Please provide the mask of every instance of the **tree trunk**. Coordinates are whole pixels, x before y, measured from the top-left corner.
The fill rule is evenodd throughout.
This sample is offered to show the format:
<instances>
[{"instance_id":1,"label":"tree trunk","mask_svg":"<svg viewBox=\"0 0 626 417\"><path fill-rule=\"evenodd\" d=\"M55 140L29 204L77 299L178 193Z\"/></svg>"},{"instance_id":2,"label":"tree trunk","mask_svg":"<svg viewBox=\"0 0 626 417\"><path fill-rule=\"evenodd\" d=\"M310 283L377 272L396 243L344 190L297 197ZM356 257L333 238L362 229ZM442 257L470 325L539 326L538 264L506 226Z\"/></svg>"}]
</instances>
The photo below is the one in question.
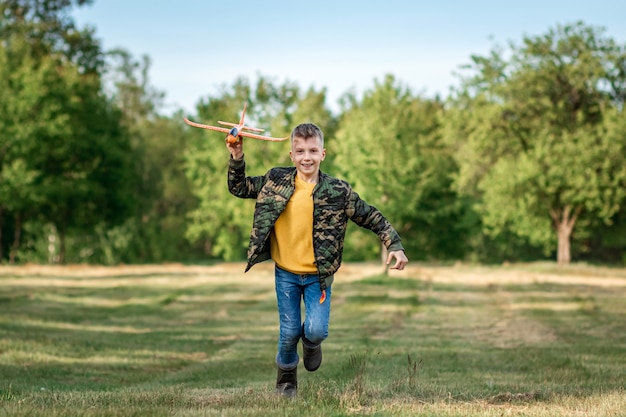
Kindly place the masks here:
<instances>
[{"instance_id":1,"label":"tree trunk","mask_svg":"<svg viewBox=\"0 0 626 417\"><path fill-rule=\"evenodd\" d=\"M558 264L569 264L571 261L570 238L571 234L571 230L567 230L567 227L561 224L558 230L558 238L557 261Z\"/></svg>"},{"instance_id":2,"label":"tree trunk","mask_svg":"<svg viewBox=\"0 0 626 417\"><path fill-rule=\"evenodd\" d=\"M3 255L2 236L3 217L4 211L4 209L1 205L0 208L0 263L2 263Z\"/></svg>"},{"instance_id":3,"label":"tree trunk","mask_svg":"<svg viewBox=\"0 0 626 417\"><path fill-rule=\"evenodd\" d=\"M59 248L58 263L62 265L65 264L65 242L66 238L65 234L65 230L58 229L59 241Z\"/></svg>"},{"instance_id":4,"label":"tree trunk","mask_svg":"<svg viewBox=\"0 0 626 417\"><path fill-rule=\"evenodd\" d=\"M557 233L558 242L557 253L557 263L562 265L571 263L571 250L570 241L572 232L578 217L582 210L581 206L575 208L573 214L570 206L566 206L562 209L550 209L550 214L552 218L554 227Z\"/></svg>"},{"instance_id":5,"label":"tree trunk","mask_svg":"<svg viewBox=\"0 0 626 417\"><path fill-rule=\"evenodd\" d=\"M12 247L9 256L9 263L14 264L18 249L19 249L21 237L22 217L20 213L17 213L15 217L15 222L14 239Z\"/></svg>"},{"instance_id":6,"label":"tree trunk","mask_svg":"<svg viewBox=\"0 0 626 417\"><path fill-rule=\"evenodd\" d=\"M389 253L387 249L384 244L381 243L381 259L384 270L383 273L384 275L388 275L389 265L386 264L387 258Z\"/></svg>"}]
</instances>

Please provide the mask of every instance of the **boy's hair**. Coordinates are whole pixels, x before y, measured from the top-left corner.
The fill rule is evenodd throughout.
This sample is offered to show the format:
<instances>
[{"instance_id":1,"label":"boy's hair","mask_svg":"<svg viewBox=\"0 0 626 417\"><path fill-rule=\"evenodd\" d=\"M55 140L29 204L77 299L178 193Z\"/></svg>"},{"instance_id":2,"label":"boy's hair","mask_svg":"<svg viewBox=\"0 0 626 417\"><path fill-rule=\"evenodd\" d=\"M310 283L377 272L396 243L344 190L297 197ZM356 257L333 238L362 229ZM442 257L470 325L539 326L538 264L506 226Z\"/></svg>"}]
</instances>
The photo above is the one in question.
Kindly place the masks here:
<instances>
[{"instance_id":1,"label":"boy's hair","mask_svg":"<svg viewBox=\"0 0 626 417\"><path fill-rule=\"evenodd\" d=\"M323 148L324 144L324 136L322 130L316 125L312 123L303 123L296 126L293 130L291 134L290 139L292 144L295 137L298 137L306 139L315 137L319 138Z\"/></svg>"}]
</instances>

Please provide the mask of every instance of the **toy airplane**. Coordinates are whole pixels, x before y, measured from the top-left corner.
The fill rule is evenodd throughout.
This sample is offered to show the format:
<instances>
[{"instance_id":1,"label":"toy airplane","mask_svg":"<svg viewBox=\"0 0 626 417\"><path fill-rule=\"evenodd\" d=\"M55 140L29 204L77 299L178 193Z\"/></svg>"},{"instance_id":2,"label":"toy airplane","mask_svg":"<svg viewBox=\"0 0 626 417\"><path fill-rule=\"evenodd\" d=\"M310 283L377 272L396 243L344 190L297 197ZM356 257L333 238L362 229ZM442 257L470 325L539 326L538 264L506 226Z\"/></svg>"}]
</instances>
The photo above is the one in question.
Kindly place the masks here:
<instances>
[{"instance_id":1,"label":"toy airplane","mask_svg":"<svg viewBox=\"0 0 626 417\"><path fill-rule=\"evenodd\" d=\"M255 134L243 130L248 130L258 132L263 132L263 129L261 129L245 126L244 121L245 112L246 112L247 103L246 102L240 120L238 124L228 122L218 121L218 123L222 125L231 126L231 129L221 127L195 123L184 117L184 122L191 126L221 132L227 134L226 141L229 143L234 143L238 141L240 136L262 140L271 141L283 141L290 138L289 136L282 138L278 138Z\"/></svg>"}]
</instances>

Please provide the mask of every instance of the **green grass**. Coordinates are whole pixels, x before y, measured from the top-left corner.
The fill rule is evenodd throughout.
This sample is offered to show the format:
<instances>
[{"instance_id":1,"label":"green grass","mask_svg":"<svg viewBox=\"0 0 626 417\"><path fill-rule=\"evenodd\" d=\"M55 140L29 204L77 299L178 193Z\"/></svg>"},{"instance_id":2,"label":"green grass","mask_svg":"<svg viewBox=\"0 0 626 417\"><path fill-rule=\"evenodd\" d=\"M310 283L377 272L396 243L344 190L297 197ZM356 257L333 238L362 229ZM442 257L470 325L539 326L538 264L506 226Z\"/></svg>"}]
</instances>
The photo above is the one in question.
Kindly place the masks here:
<instances>
[{"instance_id":1,"label":"green grass","mask_svg":"<svg viewBox=\"0 0 626 417\"><path fill-rule=\"evenodd\" d=\"M335 278L329 339L324 344L324 361L318 372L309 373L300 365L298 398L290 402L273 394L276 371L274 362L278 327L271 264L265 263L244 274L243 265L119 267L115 268L61 267L0 267L0 416L397 416L626 416L626 271L585 265L563 269L547 264L508 265L503 267L417 266L390 276L377 275L371 265L346 265Z\"/></svg>"}]
</instances>

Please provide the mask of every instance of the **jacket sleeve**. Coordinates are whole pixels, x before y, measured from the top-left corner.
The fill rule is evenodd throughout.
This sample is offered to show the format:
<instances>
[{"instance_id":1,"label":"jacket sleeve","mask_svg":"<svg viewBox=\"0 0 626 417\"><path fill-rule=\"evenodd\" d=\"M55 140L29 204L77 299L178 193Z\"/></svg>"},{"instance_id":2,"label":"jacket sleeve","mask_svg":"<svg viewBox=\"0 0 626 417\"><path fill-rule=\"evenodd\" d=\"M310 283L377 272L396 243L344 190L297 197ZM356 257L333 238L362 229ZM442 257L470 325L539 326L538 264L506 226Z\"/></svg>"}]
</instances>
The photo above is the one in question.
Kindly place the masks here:
<instances>
[{"instance_id":1,"label":"jacket sleeve","mask_svg":"<svg viewBox=\"0 0 626 417\"><path fill-rule=\"evenodd\" d=\"M246 177L245 172L245 163L244 159L236 160L230 157L228 169L228 188L230 193L240 198L257 198L258 194L262 187L265 181L265 176L258 176Z\"/></svg>"},{"instance_id":2,"label":"jacket sleeve","mask_svg":"<svg viewBox=\"0 0 626 417\"><path fill-rule=\"evenodd\" d=\"M358 194L349 187L346 210L349 218L359 226L370 230L377 234L381 242L389 251L404 250L399 234L397 232L390 223L378 209L360 198Z\"/></svg>"}]
</instances>

